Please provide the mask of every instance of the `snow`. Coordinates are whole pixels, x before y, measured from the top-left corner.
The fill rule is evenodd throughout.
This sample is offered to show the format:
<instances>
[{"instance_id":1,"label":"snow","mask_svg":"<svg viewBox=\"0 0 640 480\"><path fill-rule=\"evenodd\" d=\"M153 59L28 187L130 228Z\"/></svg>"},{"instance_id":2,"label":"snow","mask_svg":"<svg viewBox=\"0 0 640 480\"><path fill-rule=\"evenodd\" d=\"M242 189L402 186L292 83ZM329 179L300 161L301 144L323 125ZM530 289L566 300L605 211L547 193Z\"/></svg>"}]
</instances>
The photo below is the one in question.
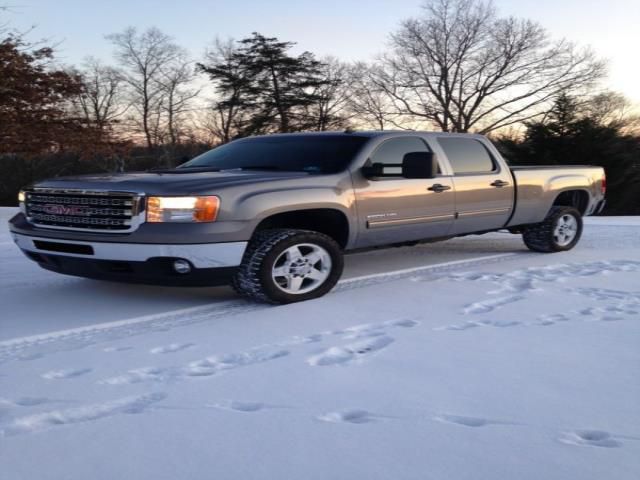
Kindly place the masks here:
<instances>
[{"instance_id":1,"label":"snow","mask_svg":"<svg viewBox=\"0 0 640 480\"><path fill-rule=\"evenodd\" d=\"M348 257L344 281L327 297L305 303L275 307L245 302L226 289L182 289L118 285L60 276L39 270L15 249L3 223L0 232L0 454L3 478L18 480L135 478L140 479L496 479L640 479L640 221L635 217L588 218L583 240L570 252L548 255L529 252L517 236L501 233L458 239L443 243L359 253ZM0 208L0 218L8 218L13 211Z\"/></svg>"}]
</instances>

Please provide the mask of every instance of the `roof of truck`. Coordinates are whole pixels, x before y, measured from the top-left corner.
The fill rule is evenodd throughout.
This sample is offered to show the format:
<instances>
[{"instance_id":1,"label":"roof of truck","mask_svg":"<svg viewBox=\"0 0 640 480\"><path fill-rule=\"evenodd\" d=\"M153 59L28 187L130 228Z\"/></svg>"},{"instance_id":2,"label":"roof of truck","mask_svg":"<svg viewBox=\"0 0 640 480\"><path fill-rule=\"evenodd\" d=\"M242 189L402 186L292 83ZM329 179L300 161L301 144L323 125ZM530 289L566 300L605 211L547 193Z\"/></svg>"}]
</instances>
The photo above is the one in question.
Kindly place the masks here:
<instances>
[{"instance_id":1,"label":"roof of truck","mask_svg":"<svg viewBox=\"0 0 640 480\"><path fill-rule=\"evenodd\" d=\"M261 136L334 136L338 135L343 136L352 136L373 137L396 134L434 134L440 136L481 136L481 135L470 133L455 133L435 131L402 130L343 130L341 131L324 131L320 132L316 131L284 133L275 133Z\"/></svg>"}]
</instances>

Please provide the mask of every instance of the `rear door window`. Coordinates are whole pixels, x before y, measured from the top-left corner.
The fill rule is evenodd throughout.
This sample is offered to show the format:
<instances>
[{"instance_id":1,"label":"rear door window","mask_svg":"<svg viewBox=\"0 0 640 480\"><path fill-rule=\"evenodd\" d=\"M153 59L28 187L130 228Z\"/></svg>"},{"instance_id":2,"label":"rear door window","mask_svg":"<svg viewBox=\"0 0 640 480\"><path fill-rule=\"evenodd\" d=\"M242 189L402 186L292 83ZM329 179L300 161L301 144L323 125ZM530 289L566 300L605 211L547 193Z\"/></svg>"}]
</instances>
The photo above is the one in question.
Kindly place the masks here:
<instances>
[{"instance_id":1,"label":"rear door window","mask_svg":"<svg viewBox=\"0 0 640 480\"><path fill-rule=\"evenodd\" d=\"M445 152L453 170L455 175L466 174L484 174L496 171L496 163L487 149L480 141L471 138L453 137L439 137L438 142Z\"/></svg>"}]
</instances>

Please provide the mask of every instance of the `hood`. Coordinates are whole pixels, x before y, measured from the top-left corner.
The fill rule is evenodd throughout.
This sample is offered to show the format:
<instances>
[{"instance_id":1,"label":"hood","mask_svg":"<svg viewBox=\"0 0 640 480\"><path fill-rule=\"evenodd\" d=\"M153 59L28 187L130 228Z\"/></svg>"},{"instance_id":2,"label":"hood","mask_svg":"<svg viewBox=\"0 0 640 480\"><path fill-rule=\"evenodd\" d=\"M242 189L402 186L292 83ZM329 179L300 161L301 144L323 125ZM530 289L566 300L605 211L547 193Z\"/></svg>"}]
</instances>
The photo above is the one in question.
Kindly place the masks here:
<instances>
[{"instance_id":1,"label":"hood","mask_svg":"<svg viewBox=\"0 0 640 480\"><path fill-rule=\"evenodd\" d=\"M309 173L301 172L237 171L178 173L173 173L169 171L136 173L86 175L69 177L63 177L37 182L34 187L69 189L102 190L136 192L154 195L184 195L214 193L218 188L293 178L308 177Z\"/></svg>"}]
</instances>

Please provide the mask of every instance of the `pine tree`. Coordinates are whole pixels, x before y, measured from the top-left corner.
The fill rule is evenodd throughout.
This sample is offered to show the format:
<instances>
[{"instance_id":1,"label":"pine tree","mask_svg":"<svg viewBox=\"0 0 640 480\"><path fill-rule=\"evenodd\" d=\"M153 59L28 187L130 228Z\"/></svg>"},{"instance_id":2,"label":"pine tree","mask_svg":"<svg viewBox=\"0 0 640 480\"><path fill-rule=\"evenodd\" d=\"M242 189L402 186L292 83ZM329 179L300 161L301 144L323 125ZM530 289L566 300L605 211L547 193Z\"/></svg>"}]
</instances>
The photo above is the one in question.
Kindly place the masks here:
<instances>
[{"instance_id":1,"label":"pine tree","mask_svg":"<svg viewBox=\"0 0 640 480\"><path fill-rule=\"evenodd\" d=\"M239 136L269 132L290 132L314 128L314 120L305 115L305 108L318 101L316 90L330 82L322 76L323 64L315 59L309 51L296 56L289 55L288 51L294 46L294 42L283 42L273 37L267 37L254 32L252 36L239 41L233 52L224 56L212 65L199 65L200 70L208 74L223 98L216 106L225 113L224 120L230 128L232 119L238 120Z\"/></svg>"}]
</instances>

